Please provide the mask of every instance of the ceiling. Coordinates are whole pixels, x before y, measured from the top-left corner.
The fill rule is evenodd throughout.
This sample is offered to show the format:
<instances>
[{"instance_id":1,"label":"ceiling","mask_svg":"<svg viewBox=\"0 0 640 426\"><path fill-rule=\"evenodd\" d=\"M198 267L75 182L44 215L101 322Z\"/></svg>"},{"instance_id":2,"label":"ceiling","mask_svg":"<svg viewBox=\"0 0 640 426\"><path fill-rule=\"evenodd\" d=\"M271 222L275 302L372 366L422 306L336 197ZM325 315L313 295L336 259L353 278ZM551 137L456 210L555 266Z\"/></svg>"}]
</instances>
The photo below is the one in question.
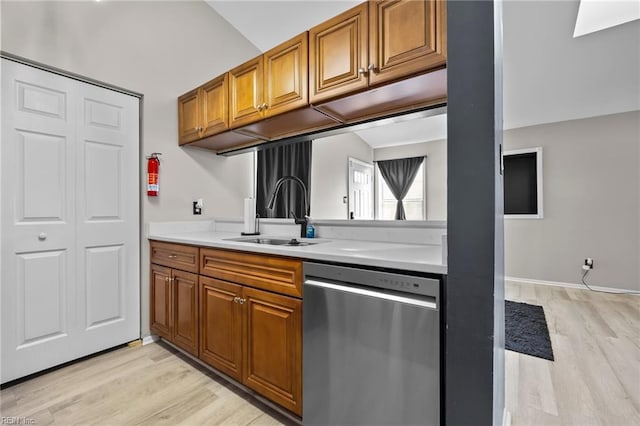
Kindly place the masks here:
<instances>
[{"instance_id":1,"label":"ceiling","mask_svg":"<svg viewBox=\"0 0 640 426\"><path fill-rule=\"evenodd\" d=\"M503 104L505 129L618 113L640 109L640 21L627 22L604 30L574 38L580 1L511 0L503 2ZM255 0L207 0L208 4L259 49L263 52L292 37L352 7L362 1L302 0L287 1ZM392 140L403 144L446 138L446 118L442 115L413 121L359 131L358 135L373 146L388 146ZM600 3L600 0L589 0L589 3Z\"/></svg>"}]
</instances>

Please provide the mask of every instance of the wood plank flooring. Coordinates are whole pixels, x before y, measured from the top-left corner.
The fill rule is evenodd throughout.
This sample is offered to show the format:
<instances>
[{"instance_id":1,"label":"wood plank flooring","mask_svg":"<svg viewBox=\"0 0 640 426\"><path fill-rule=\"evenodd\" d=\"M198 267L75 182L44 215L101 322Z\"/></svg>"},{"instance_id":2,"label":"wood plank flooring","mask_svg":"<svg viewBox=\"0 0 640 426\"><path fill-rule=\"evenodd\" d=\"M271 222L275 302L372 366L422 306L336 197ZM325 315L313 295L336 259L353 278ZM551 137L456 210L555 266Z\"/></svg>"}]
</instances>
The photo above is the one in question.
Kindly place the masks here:
<instances>
[{"instance_id":1,"label":"wood plank flooring","mask_svg":"<svg viewBox=\"0 0 640 426\"><path fill-rule=\"evenodd\" d=\"M247 425L258 426L292 424L290 421L244 392L236 389L225 381L165 344L155 343L143 346L115 350L71 365L4 389L0 393L0 412L2 417L14 417L32 419L37 426L50 424L63 425L160 425L164 424L201 425Z\"/></svg>"},{"instance_id":2,"label":"wood plank flooring","mask_svg":"<svg viewBox=\"0 0 640 426\"><path fill-rule=\"evenodd\" d=\"M555 358L554 362L506 350L506 408L510 412L512 425L602 425L623 426L640 425L640 297L628 295L614 295L590 292L586 290L554 287L513 282L507 282L505 286L506 299L544 306Z\"/></svg>"},{"instance_id":3,"label":"wood plank flooring","mask_svg":"<svg viewBox=\"0 0 640 426\"><path fill-rule=\"evenodd\" d=\"M640 297L602 294L587 291L507 282L505 295L510 300L542 305L545 311L556 361L552 362L510 351L506 351L506 406L513 426L562 425L640 425ZM278 425L290 423L287 419L224 381L166 345L152 344L141 347L118 349L51 372L0 391L0 413L2 417L18 416L33 419L37 425L51 424L154 425L159 424L210 425Z\"/></svg>"}]
</instances>

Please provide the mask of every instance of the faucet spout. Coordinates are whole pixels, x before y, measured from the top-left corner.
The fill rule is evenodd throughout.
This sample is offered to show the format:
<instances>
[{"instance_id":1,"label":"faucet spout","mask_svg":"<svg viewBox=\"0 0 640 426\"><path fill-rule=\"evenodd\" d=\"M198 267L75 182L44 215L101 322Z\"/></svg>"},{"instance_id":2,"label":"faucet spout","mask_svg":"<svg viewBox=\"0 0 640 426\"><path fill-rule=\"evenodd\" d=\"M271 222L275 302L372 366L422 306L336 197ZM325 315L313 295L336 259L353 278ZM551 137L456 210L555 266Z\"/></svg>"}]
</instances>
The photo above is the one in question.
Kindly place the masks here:
<instances>
[{"instance_id":1,"label":"faucet spout","mask_svg":"<svg viewBox=\"0 0 640 426\"><path fill-rule=\"evenodd\" d=\"M301 230L300 237L306 237L306 229L307 219L309 215L309 206L307 188L303 181L299 178L295 176L284 176L278 180L270 197L267 206L268 210L273 210L277 196L283 184L287 182L295 182L300 188L303 193L304 210L303 211L304 218L298 218L291 212L294 218L296 224L301 224Z\"/></svg>"}]
</instances>

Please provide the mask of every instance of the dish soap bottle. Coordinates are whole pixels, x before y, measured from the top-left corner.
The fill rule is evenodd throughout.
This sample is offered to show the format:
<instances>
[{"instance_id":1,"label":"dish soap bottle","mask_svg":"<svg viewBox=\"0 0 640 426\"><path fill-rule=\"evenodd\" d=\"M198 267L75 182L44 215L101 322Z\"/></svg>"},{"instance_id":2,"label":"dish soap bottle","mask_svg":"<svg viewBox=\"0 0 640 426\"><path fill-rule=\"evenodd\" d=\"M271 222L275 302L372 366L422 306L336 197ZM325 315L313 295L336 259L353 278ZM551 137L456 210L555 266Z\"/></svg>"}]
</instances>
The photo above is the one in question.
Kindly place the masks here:
<instances>
[{"instance_id":1,"label":"dish soap bottle","mask_svg":"<svg viewBox=\"0 0 640 426\"><path fill-rule=\"evenodd\" d=\"M315 238L315 228L313 224L309 223L308 223L306 227L306 238Z\"/></svg>"}]
</instances>

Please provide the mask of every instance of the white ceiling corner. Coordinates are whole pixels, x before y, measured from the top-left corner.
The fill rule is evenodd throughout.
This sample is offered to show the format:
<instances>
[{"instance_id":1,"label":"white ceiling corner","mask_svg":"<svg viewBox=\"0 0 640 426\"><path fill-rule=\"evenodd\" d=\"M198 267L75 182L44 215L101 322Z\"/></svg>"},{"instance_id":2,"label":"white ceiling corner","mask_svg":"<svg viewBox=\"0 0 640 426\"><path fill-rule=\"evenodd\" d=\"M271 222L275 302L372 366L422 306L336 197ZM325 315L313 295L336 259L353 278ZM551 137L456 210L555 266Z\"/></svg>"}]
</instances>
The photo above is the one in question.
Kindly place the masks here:
<instances>
[{"instance_id":1,"label":"white ceiling corner","mask_svg":"<svg viewBox=\"0 0 640 426\"><path fill-rule=\"evenodd\" d=\"M640 0L580 0L573 37L578 37L640 19Z\"/></svg>"},{"instance_id":2,"label":"white ceiling corner","mask_svg":"<svg viewBox=\"0 0 640 426\"><path fill-rule=\"evenodd\" d=\"M358 0L281 0L277 1L269 0L205 0L211 7L233 26L261 51L264 52L325 21L330 18L351 8L362 1Z\"/></svg>"},{"instance_id":3,"label":"white ceiling corner","mask_svg":"<svg viewBox=\"0 0 640 426\"><path fill-rule=\"evenodd\" d=\"M403 145L447 139L447 114L441 114L418 119L398 122L391 125L379 126L375 126L367 129L355 131L355 133L374 149L397 145Z\"/></svg>"}]
</instances>

